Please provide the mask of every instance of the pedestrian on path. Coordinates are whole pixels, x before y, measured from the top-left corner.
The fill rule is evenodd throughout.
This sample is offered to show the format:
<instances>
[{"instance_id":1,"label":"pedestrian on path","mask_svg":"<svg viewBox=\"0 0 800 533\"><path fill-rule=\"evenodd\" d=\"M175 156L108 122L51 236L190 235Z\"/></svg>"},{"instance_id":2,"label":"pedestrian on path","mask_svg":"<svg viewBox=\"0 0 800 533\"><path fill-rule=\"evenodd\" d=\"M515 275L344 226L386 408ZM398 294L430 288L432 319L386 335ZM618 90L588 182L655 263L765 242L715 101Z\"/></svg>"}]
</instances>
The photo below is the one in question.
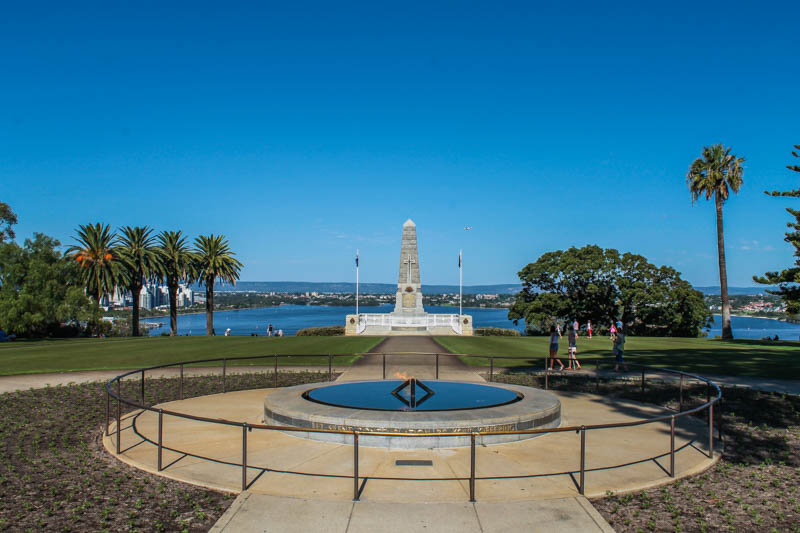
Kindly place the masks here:
<instances>
[{"instance_id":1,"label":"pedestrian on path","mask_svg":"<svg viewBox=\"0 0 800 533\"><path fill-rule=\"evenodd\" d=\"M613 352L615 356L615 367L614 372L618 372L621 364L623 366L625 371L629 371L623 357L625 340L625 335L623 331L623 324L617 321L615 331L616 334L613 343Z\"/></svg>"},{"instance_id":2,"label":"pedestrian on path","mask_svg":"<svg viewBox=\"0 0 800 533\"><path fill-rule=\"evenodd\" d=\"M580 370L581 368L580 362L578 361L576 356L577 350L577 337L578 335L577 328L572 327L570 330L568 335L569 347L569 353L568 351L569 359L568 363L569 367L569 370Z\"/></svg>"},{"instance_id":3,"label":"pedestrian on path","mask_svg":"<svg viewBox=\"0 0 800 533\"><path fill-rule=\"evenodd\" d=\"M549 369L553 371L553 366L555 361L559 362L560 367L559 371L563 371L564 367L563 363L557 357L560 332L556 332L557 326L551 325L550 329L549 364Z\"/></svg>"}]
</instances>

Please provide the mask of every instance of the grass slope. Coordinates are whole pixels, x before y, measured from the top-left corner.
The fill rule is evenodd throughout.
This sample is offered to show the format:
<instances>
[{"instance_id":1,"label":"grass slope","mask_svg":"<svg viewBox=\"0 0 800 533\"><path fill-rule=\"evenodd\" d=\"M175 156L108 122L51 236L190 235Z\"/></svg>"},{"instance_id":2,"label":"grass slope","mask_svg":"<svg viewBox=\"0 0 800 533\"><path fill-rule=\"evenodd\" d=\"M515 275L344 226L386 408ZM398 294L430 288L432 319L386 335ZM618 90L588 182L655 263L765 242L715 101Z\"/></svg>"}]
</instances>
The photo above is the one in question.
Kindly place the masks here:
<instances>
[{"instance_id":1,"label":"grass slope","mask_svg":"<svg viewBox=\"0 0 800 533\"><path fill-rule=\"evenodd\" d=\"M789 379L800 379L800 343L787 341L771 342L744 339L731 341L683 338L628 337L625 348L625 357L627 361L664 368L671 368L701 374L714 374ZM544 359L548 354L548 337L437 337L437 341L450 351L456 353L500 356L505 355L530 356L530 359L495 359L495 366L508 367L527 367L544 368ZM593 367L592 358L612 358L610 340L606 337L596 337L590 340L582 336L578 342L578 358L588 367ZM486 357L462 357L466 363L472 365L489 365ZM560 343L559 356L566 365L568 344L565 337Z\"/></svg>"},{"instance_id":2,"label":"grass slope","mask_svg":"<svg viewBox=\"0 0 800 533\"><path fill-rule=\"evenodd\" d=\"M381 341L381 337L230 337L219 336L215 337L155 337L21 341L0 344L0 375L99 370L130 369L190 360L228 357L278 354L298 356L322 355L326 357L294 357L281 360L279 364L308 365L327 365L327 354L344 354L350 357L336 357L336 365L349 364L357 358L351 354L367 352ZM270 365L271 361L266 359L262 361L244 361L242 365Z\"/></svg>"}]
</instances>

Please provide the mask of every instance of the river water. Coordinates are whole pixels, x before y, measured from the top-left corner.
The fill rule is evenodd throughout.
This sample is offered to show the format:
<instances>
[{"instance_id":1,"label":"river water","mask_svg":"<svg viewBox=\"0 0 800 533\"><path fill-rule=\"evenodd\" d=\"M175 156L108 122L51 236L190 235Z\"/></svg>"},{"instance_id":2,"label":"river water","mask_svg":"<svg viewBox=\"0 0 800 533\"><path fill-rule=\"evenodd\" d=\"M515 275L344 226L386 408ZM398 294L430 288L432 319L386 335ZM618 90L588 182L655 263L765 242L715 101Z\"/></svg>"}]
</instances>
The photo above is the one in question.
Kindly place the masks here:
<instances>
[{"instance_id":1,"label":"river water","mask_svg":"<svg viewBox=\"0 0 800 533\"><path fill-rule=\"evenodd\" d=\"M355 314L355 307L347 307L284 305L279 307L246 309L218 312L214 312L214 323L217 334L222 335L227 328L231 328L231 334L248 336L252 334L266 335L268 324L272 324L275 330L282 329L285 335L294 335L300 329L319 326L343 325L347 314ZM732 317L732 325L735 337L758 339L768 336L772 337L776 335L785 340L797 340L800 336L800 324L792 324L775 320L746 317ZM474 327L489 327L512 328L524 332L524 323L516 326L507 317L508 309L465 308L463 313L473 315ZM178 330L180 335L205 335L205 313L178 316ZM161 324L158 328L150 329L150 335L158 335L169 330L169 317L145 318L146 322ZM393 305L360 306L359 311L363 313L387 313L393 311ZM457 308L450 307L428 306L426 312L450 314L457 312ZM709 337L721 335L720 316L715 314L715 322L709 333Z\"/></svg>"}]
</instances>

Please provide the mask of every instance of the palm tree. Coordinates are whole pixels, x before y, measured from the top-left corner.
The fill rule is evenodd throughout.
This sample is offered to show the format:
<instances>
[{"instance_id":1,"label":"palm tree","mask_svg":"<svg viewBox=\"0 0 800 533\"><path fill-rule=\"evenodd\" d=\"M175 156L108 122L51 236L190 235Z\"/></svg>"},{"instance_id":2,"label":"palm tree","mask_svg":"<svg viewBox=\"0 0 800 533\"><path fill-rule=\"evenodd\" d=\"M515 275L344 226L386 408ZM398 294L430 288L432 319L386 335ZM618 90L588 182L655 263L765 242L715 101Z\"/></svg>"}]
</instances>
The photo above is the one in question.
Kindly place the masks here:
<instances>
[{"instance_id":1,"label":"palm tree","mask_svg":"<svg viewBox=\"0 0 800 533\"><path fill-rule=\"evenodd\" d=\"M109 225L95 224L80 225L76 231L78 235L75 239L78 244L70 247L66 254L80 264L81 278L88 293L95 297L97 303L99 306L103 295L112 292L117 282L119 274L118 257L114 249L115 236L110 230Z\"/></svg>"},{"instance_id":2,"label":"palm tree","mask_svg":"<svg viewBox=\"0 0 800 533\"><path fill-rule=\"evenodd\" d=\"M187 245L186 238L182 236L181 231L163 231L158 235L159 247L159 252L161 256L162 273L167 283L169 294L171 336L177 336L177 290L181 281L190 282L194 279L195 256Z\"/></svg>"},{"instance_id":3,"label":"palm tree","mask_svg":"<svg viewBox=\"0 0 800 533\"><path fill-rule=\"evenodd\" d=\"M132 336L139 336L139 328L140 294L145 282L157 279L160 273L160 257L155 245L155 239L152 235L153 230L148 227L134 227L126 226L120 230L122 234L118 237L117 250L122 266L122 281L133 295L131 332Z\"/></svg>"},{"instance_id":4,"label":"palm tree","mask_svg":"<svg viewBox=\"0 0 800 533\"><path fill-rule=\"evenodd\" d=\"M744 158L739 158L731 153L731 149L719 144L704 148L701 157L697 159L691 164L686 176L693 204L703 195L707 201L713 196L715 200L718 256L722 309L722 339L733 339L730 317L730 306L728 294L724 241L722 208L731 191L738 193L743 181L742 177Z\"/></svg>"},{"instance_id":5,"label":"palm tree","mask_svg":"<svg viewBox=\"0 0 800 533\"><path fill-rule=\"evenodd\" d=\"M213 335L214 286L217 279L235 284L242 266L241 262L234 258L234 254L230 249L228 243L223 236L212 236L200 236L195 239L195 254L197 258L197 275L200 282L205 285L206 299L206 329L207 335Z\"/></svg>"}]
</instances>

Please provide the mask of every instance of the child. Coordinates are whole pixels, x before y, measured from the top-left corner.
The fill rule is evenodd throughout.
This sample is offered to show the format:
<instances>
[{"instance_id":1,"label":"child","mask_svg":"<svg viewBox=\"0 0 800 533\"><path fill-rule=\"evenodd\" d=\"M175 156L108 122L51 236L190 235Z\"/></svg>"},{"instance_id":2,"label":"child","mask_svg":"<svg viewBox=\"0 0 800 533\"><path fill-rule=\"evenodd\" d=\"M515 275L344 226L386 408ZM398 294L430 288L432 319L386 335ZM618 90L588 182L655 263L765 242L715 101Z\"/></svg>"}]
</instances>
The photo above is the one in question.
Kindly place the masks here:
<instances>
[{"instance_id":1,"label":"child","mask_svg":"<svg viewBox=\"0 0 800 533\"><path fill-rule=\"evenodd\" d=\"M563 363L557 358L558 348L559 336L556 331L556 326L551 324L550 331L550 337L549 341L550 343L549 351L550 357L550 365L549 369L553 370L554 361L558 362L560 366L560 372L564 369Z\"/></svg>"},{"instance_id":2,"label":"child","mask_svg":"<svg viewBox=\"0 0 800 533\"><path fill-rule=\"evenodd\" d=\"M591 321L588 321L587 324L587 328L588 338L591 339L592 337L592 328Z\"/></svg>"},{"instance_id":3,"label":"child","mask_svg":"<svg viewBox=\"0 0 800 533\"><path fill-rule=\"evenodd\" d=\"M570 329L568 338L569 342L569 369L572 370L574 365L574 370L580 370L581 366L576 356L577 350L577 329L573 327Z\"/></svg>"},{"instance_id":4,"label":"child","mask_svg":"<svg viewBox=\"0 0 800 533\"><path fill-rule=\"evenodd\" d=\"M614 372L619 372L619 366L622 365L627 373L629 371L627 365L624 361L623 357L625 340L625 336L621 322L617 322L615 330L616 335L614 339L613 348L613 352L616 357L616 362Z\"/></svg>"}]
</instances>

